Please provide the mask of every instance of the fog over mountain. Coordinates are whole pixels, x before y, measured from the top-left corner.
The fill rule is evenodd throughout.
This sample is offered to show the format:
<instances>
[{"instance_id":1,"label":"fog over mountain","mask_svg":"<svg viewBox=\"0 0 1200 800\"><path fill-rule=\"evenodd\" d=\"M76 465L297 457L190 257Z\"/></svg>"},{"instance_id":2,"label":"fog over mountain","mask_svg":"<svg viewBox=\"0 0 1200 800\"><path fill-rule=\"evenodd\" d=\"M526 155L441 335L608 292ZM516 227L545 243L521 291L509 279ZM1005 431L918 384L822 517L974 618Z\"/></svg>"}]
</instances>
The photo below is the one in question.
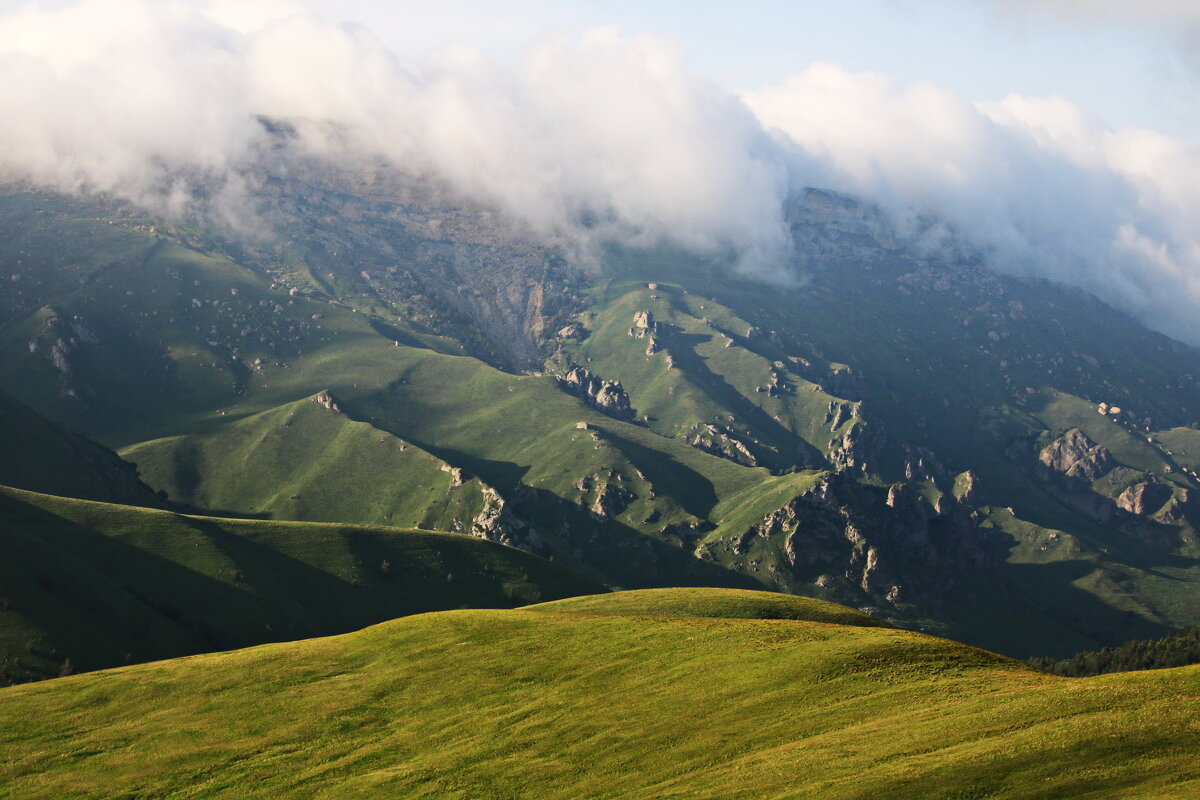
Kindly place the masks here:
<instances>
[{"instance_id":1,"label":"fog over mountain","mask_svg":"<svg viewBox=\"0 0 1200 800\"><path fill-rule=\"evenodd\" d=\"M445 49L418 61L393 52L365 28L328 24L300 5L282 2L190 4L139 0L87 0L58 11L30 6L0 19L0 167L7 177L70 191L107 192L179 215L203 209L242 226L254 194L253 166L271 144L261 118L291 123L299 151L339 163L384 163L414 175L433 176L460 195L495 206L537 234L581 242L613 237L735 255L739 270L777 283L797 280L781 205L789 192L812 184L866 196L890 211L903 230L932 219L1006 271L1049 277L1085 288L1168 334L1200 344L1200 152L1195 144L1137 128L1110 129L1063 98L1011 97L981 105L933 84L899 85L883 75L854 73L832 64L810 65L782 84L735 95L695 73L668 39L604 29L538 40L515 65L493 61L468 46ZM936 247L940 233L922 228L925 244Z\"/></svg>"}]
</instances>

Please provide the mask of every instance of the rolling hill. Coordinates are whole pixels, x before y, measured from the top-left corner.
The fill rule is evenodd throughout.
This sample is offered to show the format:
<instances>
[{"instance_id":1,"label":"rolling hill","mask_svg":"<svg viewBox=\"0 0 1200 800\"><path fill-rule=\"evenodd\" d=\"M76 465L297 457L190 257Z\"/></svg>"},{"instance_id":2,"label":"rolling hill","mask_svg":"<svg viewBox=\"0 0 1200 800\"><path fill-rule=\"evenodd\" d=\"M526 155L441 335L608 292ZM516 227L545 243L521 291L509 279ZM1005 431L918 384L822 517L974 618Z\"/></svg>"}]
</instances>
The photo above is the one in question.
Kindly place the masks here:
<instances>
[{"instance_id":1,"label":"rolling hill","mask_svg":"<svg viewBox=\"0 0 1200 800\"><path fill-rule=\"evenodd\" d=\"M9 187L0 198L0 217L13 233L0 247L0 265L22 278L0 298L0 376L23 403L118 450L137 464L153 488L197 510L283 519L458 528L537 553L617 586L721 585L787 591L868 609L900 625L942 633L1016 656L1061 656L1200 623L1200 480L1188 449L1200 415L1200 352L1147 329L1082 292L992 271L979 254L923 252L890 229L880 213L850 198L810 189L795 196L787 209L805 278L792 287L768 286L735 273L727 261L668 248L609 246L582 260L552 241L538 241L487 210L419 191L395 176L370 180L298 162L264 180L257 199L271 235L248 239L192 221L168 222L116 203ZM336 415L310 401L323 393L335 399Z\"/></svg>"},{"instance_id":2,"label":"rolling hill","mask_svg":"<svg viewBox=\"0 0 1200 800\"><path fill-rule=\"evenodd\" d=\"M142 796L188 797L701 798L1194 797L1200 783L1195 757L1200 731L1193 710L1200 698L1200 667L1063 679L969 646L879 625L848 609L751 593L694 591L617 594L515 610L445 612L408 617L346 635L128 667L0 690L0 779L11 798Z\"/></svg>"},{"instance_id":3,"label":"rolling hill","mask_svg":"<svg viewBox=\"0 0 1200 800\"><path fill-rule=\"evenodd\" d=\"M261 643L339 633L406 614L467 607L510 607L536 601L604 590L600 584L526 553L463 535L362 526L224 519L60 498L0 486L0 535L5 555L0 565L0 681L7 683L41 679L59 674Z\"/></svg>"}]
</instances>

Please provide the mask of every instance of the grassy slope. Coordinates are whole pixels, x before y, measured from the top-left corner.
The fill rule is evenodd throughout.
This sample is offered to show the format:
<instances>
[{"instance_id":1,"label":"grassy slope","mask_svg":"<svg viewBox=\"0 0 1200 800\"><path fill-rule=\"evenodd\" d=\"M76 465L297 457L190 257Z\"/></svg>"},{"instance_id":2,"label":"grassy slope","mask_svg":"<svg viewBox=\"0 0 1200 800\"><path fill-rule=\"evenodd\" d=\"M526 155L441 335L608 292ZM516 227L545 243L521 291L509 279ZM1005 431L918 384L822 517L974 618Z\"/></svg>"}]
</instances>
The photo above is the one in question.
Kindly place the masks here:
<instances>
[{"instance_id":1,"label":"grassy slope","mask_svg":"<svg viewBox=\"0 0 1200 800\"><path fill-rule=\"evenodd\" d=\"M293 296L261 274L217 253L163 234L108 225L105 220L59 218L22 232L29 237L58 230L63 236L30 242L26 248L63 261L52 271L76 278L55 286L25 287L27 300L0 334L0 373L24 375L20 396L57 418L86 423L88 433L117 448L179 435L205 434L329 389L350 415L412 443L501 491L510 502L529 498L517 511L534 522L557 556L635 586L682 582L753 583L751 578L721 575L668 544L671 526L703 523L721 501L760 483L778 483L764 470L744 468L633 425L615 422L560 391L551 377L513 375L455 353L454 342L398 328L326 298L313 286ZM296 490L230 485L224 478L202 477L211 503L242 513L269 512L283 515ZM638 497L616 520L597 522L586 513L596 494L574 488L590 474L622 483ZM59 330L46 320L83 318L96 338L70 351L71 375L62 375L46 356ZM148 471L174 496L184 496L172 466L149 463ZM104 242L112 260L97 266L76 245L92 237ZM363 492L353 481L338 479L325 493L349 498ZM439 472L434 481L410 485L413 494L438 493L446 476ZM323 458L331 473L353 474L359 467ZM768 503L749 503L747 519L769 513ZM586 420L602 440L575 427Z\"/></svg>"},{"instance_id":2,"label":"grassy slope","mask_svg":"<svg viewBox=\"0 0 1200 800\"><path fill-rule=\"evenodd\" d=\"M6 556L0 562L0 652L7 680L24 680L56 674L65 658L85 669L259 643L342 632L405 614L460 607L503 607L594 591L602 587L526 553L461 535L354 526L219 519L65 499L0 487L0 531Z\"/></svg>"},{"instance_id":3,"label":"grassy slope","mask_svg":"<svg viewBox=\"0 0 1200 800\"><path fill-rule=\"evenodd\" d=\"M157 663L4 690L0 695L0 773L10 798L132 796L181 797L644 798L1193 798L1200 784L1195 758L1200 727L1191 711L1200 699L1200 667L1080 679L1059 678L960 644L899 630L788 619L736 619L716 597L705 602L709 616L670 616L678 605L666 595L581 603L593 613L547 613L535 610L446 612L399 619L354 634Z\"/></svg>"},{"instance_id":4,"label":"grassy slope","mask_svg":"<svg viewBox=\"0 0 1200 800\"><path fill-rule=\"evenodd\" d=\"M281 519L391 525L401 527L462 531L470 527L470 520L481 511L483 487L477 479L455 484L447 463L392 435L318 404L309 398L241 419L208 433L155 440L124 449L123 456L136 463L148 483L168 492L171 499L202 509L217 509Z\"/></svg>"},{"instance_id":5,"label":"grassy slope","mask_svg":"<svg viewBox=\"0 0 1200 800\"><path fill-rule=\"evenodd\" d=\"M58 425L37 414L31 409L0 392L0 451L4 456L0 461L0 484L41 492L101 501L153 506L160 506L161 502L151 489L140 481L134 468L111 451L83 437L71 434Z\"/></svg>"},{"instance_id":6,"label":"grassy slope","mask_svg":"<svg viewBox=\"0 0 1200 800\"><path fill-rule=\"evenodd\" d=\"M581 344L565 343L571 362L585 365L601 376L622 381L637 412L650 418L651 427L665 435L686 437L707 423L732 431L765 465L779 467L800 464L819 466L832 432L824 423L829 405L845 403L791 371L785 355L762 335L753 339L745 338L752 325L728 308L676 285L663 284L650 291L645 283L617 282L603 285L593 293L596 303L579 319L589 332ZM647 356L648 338L629 337L634 312L649 310L653 314L658 330L653 336L661 351ZM769 396L765 391L775 374L784 379L781 396Z\"/></svg>"},{"instance_id":7,"label":"grassy slope","mask_svg":"<svg viewBox=\"0 0 1200 800\"><path fill-rule=\"evenodd\" d=\"M866 376L868 418L886 431L888 446L872 466L878 480L903 478L903 444L931 448L955 475L969 467L979 475L983 505L1012 509L1037 529L1013 546L1040 563L1024 571L1023 596L1056 586L1060 624L1085 637L1063 646L1071 650L1122 639L1126 631L1108 622L1126 611L1160 625L1195 622L1189 594L1177 587L1196 584L1195 552L1148 551L1141 540L1097 523L1057 499L1004 454L1005 438L987 428L992 414L1006 413L1037 429L1062 427L1057 411L1037 417L1025 388L1056 385L1060 397L1115 402L1161 426L1191 422L1194 385L1183 379L1195 354L1077 295L1036 284L1013 283L898 291L899 273L912 265L835 264L809 286L765 295L762 286L675 252L616 253L607 263L611 280L595 290L593 337L579 351L603 377L621 377L655 430L614 422L561 393L549 377L511 375L457 354L462 346L393 318L370 318L353 298L332 301L322 280L301 281L297 296L205 244L114 224L67 207L51 222L26 206L63 201L13 196L0 201L19 234L0 244L4 267L35 255L47 263L27 269L16 293L0 298L5 322L0 337L0 372L23 377L12 390L58 419L88 423L88 432L117 447L153 438L207 432L331 388L354 418L367 421L498 488L517 512L534 523L560 561L590 567L611 581L634 587L685 583L754 585L763 574L734 564L701 565L691 555L695 540L678 534L684 526L719 527L714 535L738 534L812 482L812 475L768 476L663 437L731 411L737 436L778 460L833 435L820 427L837 382L814 374L827 391L801 377L792 355L825 370L841 362ZM665 371L665 354L645 358L644 342L625 335L633 310L652 302L673 329L663 340L678 368ZM60 375L46 355L62 328L47 325L54 318L85 320L98 338L71 351L71 375ZM595 521L588 512L596 491L576 488L590 474L630 490L636 498L611 520ZM271 504L260 487L238 499L237 511L282 514L296 491L286 487ZM773 397L757 392L779 359L794 392ZM1086 557L1041 563L1067 550L1047 544L1058 531L1069 533ZM749 324L781 333L783 348L743 337ZM326 485L327 494L348 498L361 488ZM1017 618L1003 624L1019 640L1029 626ZM646 281L663 282L659 301L649 301ZM1105 559L1119 568L1093 568Z\"/></svg>"}]
</instances>

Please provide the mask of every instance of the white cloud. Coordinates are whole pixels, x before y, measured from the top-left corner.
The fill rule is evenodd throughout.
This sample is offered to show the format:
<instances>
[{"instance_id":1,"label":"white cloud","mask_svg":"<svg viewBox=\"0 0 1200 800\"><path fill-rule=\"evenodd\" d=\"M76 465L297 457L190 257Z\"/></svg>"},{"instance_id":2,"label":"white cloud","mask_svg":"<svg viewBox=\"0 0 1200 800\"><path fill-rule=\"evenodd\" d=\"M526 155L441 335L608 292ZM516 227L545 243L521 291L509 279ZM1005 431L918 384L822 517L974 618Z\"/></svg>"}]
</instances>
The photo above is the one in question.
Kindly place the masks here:
<instances>
[{"instance_id":1,"label":"white cloud","mask_svg":"<svg viewBox=\"0 0 1200 800\"><path fill-rule=\"evenodd\" d=\"M1200 342L1200 179L1200 148L1141 128L1109 129L1062 98L1036 99L1012 96L999 103L975 104L933 85L900 86L881 75L853 74L833 65L817 65L781 85L745 95L745 100L765 124L780 131L826 165L825 181L834 188L878 198L893 210L911 209L949 222L960 237L985 251L994 265L1011 272L1048 277L1085 288L1156 327L1192 342Z\"/></svg>"},{"instance_id":2,"label":"white cloud","mask_svg":"<svg viewBox=\"0 0 1200 800\"><path fill-rule=\"evenodd\" d=\"M598 235L736 254L744 270L779 282L791 274L782 203L791 186L819 184L872 197L904 219L916 214L938 216L1006 271L1051 277L1086 288L1160 329L1200 343L1200 153L1196 146L1143 129L1109 129L1063 99L1011 97L995 104L974 104L935 84L897 85L885 76L853 73L819 64L781 84L737 97L692 74L678 50L660 39L605 30L542 40L516 68L497 63L466 46L452 46L420 60L405 60L361 27L330 25L288 0L195 5L169 0L86 0L58 11L31 6L0 20L0 172L69 190L104 191L181 211L192 202L191 185L202 182L237 209L266 137L256 115L289 119L300 129L299 146L327 158L380 158L408 172L435 175L459 193L494 205L536 232L580 241Z\"/></svg>"}]
</instances>

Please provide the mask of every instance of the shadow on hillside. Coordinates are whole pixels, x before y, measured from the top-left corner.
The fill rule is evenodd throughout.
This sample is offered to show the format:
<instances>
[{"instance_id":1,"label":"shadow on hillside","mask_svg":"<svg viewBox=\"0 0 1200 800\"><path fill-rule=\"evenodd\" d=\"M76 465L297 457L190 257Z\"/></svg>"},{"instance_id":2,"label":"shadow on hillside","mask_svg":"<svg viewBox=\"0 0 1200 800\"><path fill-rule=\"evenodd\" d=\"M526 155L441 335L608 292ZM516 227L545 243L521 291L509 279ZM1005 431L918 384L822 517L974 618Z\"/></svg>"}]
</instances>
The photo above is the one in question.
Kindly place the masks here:
<instances>
[{"instance_id":1,"label":"shadow on hillside","mask_svg":"<svg viewBox=\"0 0 1200 800\"><path fill-rule=\"evenodd\" d=\"M977 611L994 621L976 634L960 631L964 641L1018 657L1041 656L1067 657L1082 649L1114 645L1134 639L1159 638L1174 630L1171 626L1145 618L1134 610L1115 607L1097 595L1075 585L1095 571L1095 564L1083 561L1062 561L1045 564L1003 564L999 579L1003 607L992 597L977 598L975 603L964 603L954 614L962 619ZM1071 633L1089 641L1069 641ZM1118 602L1123 595L1112 598Z\"/></svg>"},{"instance_id":2,"label":"shadow on hillside","mask_svg":"<svg viewBox=\"0 0 1200 800\"><path fill-rule=\"evenodd\" d=\"M794 465L798 460L793 454L804 455L804 463L808 463L814 451L811 445L746 397L723 377L712 371L695 350L698 345L710 340L710 336L685 333L674 325L664 325L665 341L668 350L683 371L692 376L697 385L705 390L719 406L732 412L738 419L747 424L763 439L775 445L774 452L762 453L760 447L758 455L777 461L776 468Z\"/></svg>"},{"instance_id":3,"label":"shadow on hillside","mask_svg":"<svg viewBox=\"0 0 1200 800\"><path fill-rule=\"evenodd\" d=\"M83 507L78 511L85 524L10 495L0 494L0 535L6 554L3 570L5 599L51 644L47 649L71 660L77 669L92 669L264 643L342 633L404 615L465 607L507 607L602 588L587 583L573 589L569 575L545 575L550 567L527 555L501 551L489 568L478 564L490 556L472 553L483 546L467 537L437 536L347 528L283 526L268 532L262 522L231 523L246 530L235 533L216 520L102 507ZM269 536L278 546L345 571L348 577L333 574L259 541ZM0 650L23 653L28 633L0 633ZM513 594L528 582L540 588L531 598ZM118 535L99 533L87 524L121 527ZM127 515L121 521L102 515Z\"/></svg>"}]
</instances>

